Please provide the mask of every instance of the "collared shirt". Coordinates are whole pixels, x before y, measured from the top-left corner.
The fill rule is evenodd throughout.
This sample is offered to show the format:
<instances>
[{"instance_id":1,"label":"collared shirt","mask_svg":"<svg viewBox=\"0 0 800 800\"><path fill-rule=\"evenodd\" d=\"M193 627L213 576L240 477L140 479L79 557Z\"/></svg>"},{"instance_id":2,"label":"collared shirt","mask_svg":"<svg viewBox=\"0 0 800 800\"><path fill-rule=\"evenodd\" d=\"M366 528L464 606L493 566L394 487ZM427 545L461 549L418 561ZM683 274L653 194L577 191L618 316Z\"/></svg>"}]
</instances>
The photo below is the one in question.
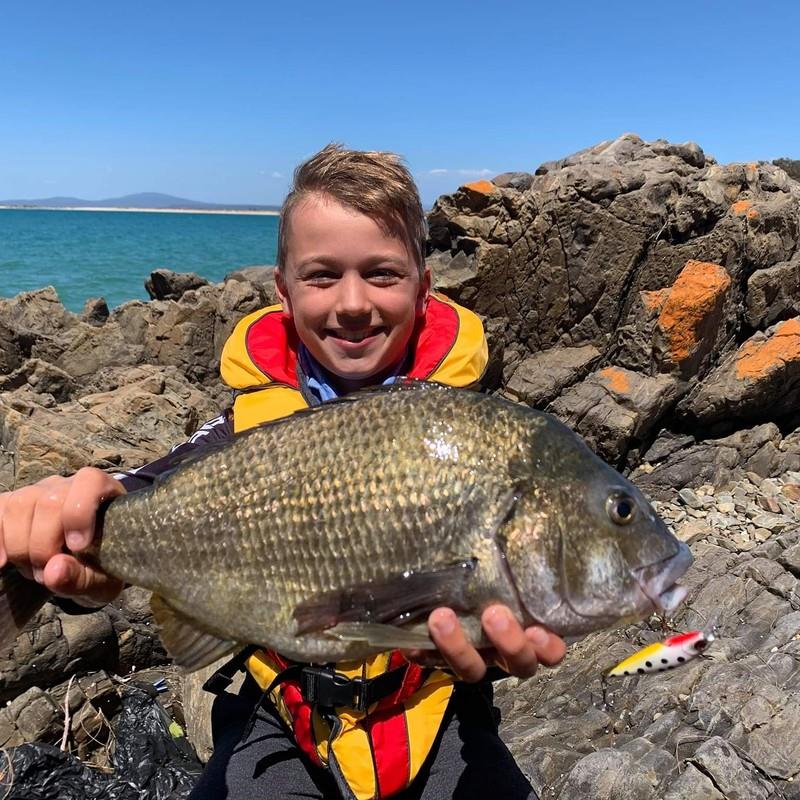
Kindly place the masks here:
<instances>
[{"instance_id":1,"label":"collared shirt","mask_svg":"<svg viewBox=\"0 0 800 800\"><path fill-rule=\"evenodd\" d=\"M301 342L298 353L298 358L307 388L311 391L320 403L335 399L341 396L335 387L329 373L318 363L305 346ZM399 376L406 359L404 357L380 384L389 385L395 382Z\"/></svg>"}]
</instances>

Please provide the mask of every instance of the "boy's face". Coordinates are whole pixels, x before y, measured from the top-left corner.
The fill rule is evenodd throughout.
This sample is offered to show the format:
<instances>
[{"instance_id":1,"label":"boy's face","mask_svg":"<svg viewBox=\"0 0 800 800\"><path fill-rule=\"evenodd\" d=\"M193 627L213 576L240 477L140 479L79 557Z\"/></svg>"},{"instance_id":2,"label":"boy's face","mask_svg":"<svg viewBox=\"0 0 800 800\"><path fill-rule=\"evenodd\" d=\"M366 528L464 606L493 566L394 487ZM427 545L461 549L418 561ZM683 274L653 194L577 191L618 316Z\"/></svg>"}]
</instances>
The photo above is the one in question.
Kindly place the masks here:
<instances>
[{"instance_id":1,"label":"boy's face","mask_svg":"<svg viewBox=\"0 0 800 800\"><path fill-rule=\"evenodd\" d=\"M417 264L403 241L389 235L371 218L324 195L312 195L303 201L291 212L286 263L276 274L276 288L285 311L292 318L300 339L319 363L340 380L341 388L352 389L373 383L403 358L417 319L424 313L430 288L430 272L426 269L421 277Z\"/></svg>"}]
</instances>

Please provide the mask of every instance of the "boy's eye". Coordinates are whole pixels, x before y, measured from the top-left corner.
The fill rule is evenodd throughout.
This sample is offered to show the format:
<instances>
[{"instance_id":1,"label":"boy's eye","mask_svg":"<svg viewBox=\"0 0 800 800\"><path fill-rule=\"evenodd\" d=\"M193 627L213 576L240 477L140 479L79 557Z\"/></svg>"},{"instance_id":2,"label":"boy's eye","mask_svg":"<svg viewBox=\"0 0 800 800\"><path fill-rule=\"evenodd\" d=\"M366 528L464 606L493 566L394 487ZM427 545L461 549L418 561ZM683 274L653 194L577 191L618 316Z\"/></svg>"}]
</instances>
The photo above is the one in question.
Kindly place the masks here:
<instances>
[{"instance_id":1,"label":"boy's eye","mask_svg":"<svg viewBox=\"0 0 800 800\"><path fill-rule=\"evenodd\" d=\"M333 282L339 277L336 273L330 270L323 270L321 269L310 272L304 276L304 280L315 285L325 285Z\"/></svg>"},{"instance_id":2,"label":"boy's eye","mask_svg":"<svg viewBox=\"0 0 800 800\"><path fill-rule=\"evenodd\" d=\"M398 273L394 270L390 268L379 268L370 270L367 277L371 282L382 284L396 281L399 277Z\"/></svg>"}]
</instances>

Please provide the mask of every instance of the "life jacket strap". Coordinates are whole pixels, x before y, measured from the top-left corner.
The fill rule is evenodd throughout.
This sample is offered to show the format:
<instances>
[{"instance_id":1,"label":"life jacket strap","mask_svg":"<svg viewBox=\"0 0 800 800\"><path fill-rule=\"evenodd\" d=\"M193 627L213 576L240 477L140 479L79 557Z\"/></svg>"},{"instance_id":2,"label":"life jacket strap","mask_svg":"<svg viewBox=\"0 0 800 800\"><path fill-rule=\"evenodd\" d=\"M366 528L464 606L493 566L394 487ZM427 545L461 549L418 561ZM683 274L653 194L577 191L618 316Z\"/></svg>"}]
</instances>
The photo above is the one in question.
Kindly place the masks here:
<instances>
[{"instance_id":1,"label":"life jacket strap","mask_svg":"<svg viewBox=\"0 0 800 800\"><path fill-rule=\"evenodd\" d=\"M304 664L291 664L278 673L263 694L268 695L273 689L288 680L298 680L303 700L321 709L331 709L341 706L346 706L360 712L365 712L369 706L399 691L406 677L409 667L408 663L372 678L350 678L340 673L330 666L316 666ZM208 678L202 689L218 696L228 689L237 672L245 670L247 659L261 648L250 646L240 651Z\"/></svg>"},{"instance_id":2,"label":"life jacket strap","mask_svg":"<svg viewBox=\"0 0 800 800\"><path fill-rule=\"evenodd\" d=\"M244 671L248 659L256 652L261 649L254 645L249 645L237 653L209 677L203 685L202 689L215 695L219 695L226 691L239 671Z\"/></svg>"},{"instance_id":3,"label":"life jacket strap","mask_svg":"<svg viewBox=\"0 0 800 800\"><path fill-rule=\"evenodd\" d=\"M359 677L351 678L336 672L331 668L305 665L300 672L300 691L305 701L323 709L330 709L340 706L346 706L363 713L373 704L398 691L403 684L408 668L407 664L369 679Z\"/></svg>"}]
</instances>

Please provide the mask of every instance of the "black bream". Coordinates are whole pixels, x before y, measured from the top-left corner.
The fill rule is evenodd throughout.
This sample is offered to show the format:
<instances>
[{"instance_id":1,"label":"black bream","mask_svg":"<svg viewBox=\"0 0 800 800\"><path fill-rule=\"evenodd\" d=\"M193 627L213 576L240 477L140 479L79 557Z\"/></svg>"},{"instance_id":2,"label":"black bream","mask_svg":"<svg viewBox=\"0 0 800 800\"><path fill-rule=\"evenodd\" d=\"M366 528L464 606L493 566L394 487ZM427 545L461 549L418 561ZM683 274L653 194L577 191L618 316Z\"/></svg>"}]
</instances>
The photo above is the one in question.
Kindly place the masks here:
<instances>
[{"instance_id":1,"label":"black bream","mask_svg":"<svg viewBox=\"0 0 800 800\"><path fill-rule=\"evenodd\" d=\"M359 657L393 647L432 647L425 624L428 612L441 604L455 608L473 641L480 642L480 612L494 600L507 604L525 626L539 621L561 635L580 634L676 607L686 592L673 583L692 563L688 547L674 538L639 491L593 453L569 429L553 417L501 399L433 384L410 383L368 392L259 427L186 464L147 489L111 501L104 515L102 536L89 558L111 575L154 591L154 608L166 646L178 663L194 669L245 642L268 646L295 660L327 662ZM7 643L44 599L40 587L5 570L6 602L0 601L0 618ZM24 583L28 600L20 604L20 583Z\"/></svg>"}]
</instances>

